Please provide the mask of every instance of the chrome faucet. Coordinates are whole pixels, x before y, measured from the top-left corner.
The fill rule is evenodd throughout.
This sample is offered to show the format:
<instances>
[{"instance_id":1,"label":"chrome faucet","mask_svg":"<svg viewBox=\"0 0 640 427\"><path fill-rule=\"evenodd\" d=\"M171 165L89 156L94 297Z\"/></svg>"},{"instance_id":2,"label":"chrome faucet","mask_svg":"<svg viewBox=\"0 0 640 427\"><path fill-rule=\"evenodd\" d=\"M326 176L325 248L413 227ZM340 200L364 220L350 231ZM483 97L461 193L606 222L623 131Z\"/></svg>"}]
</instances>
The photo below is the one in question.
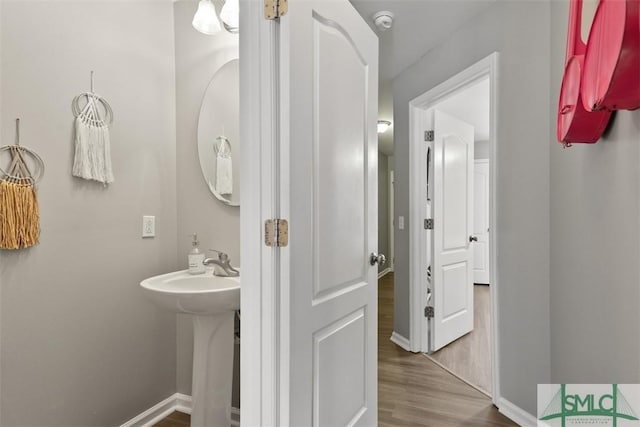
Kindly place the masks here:
<instances>
[{"instance_id":1,"label":"chrome faucet","mask_svg":"<svg viewBox=\"0 0 640 427\"><path fill-rule=\"evenodd\" d=\"M229 256L225 253L221 251L211 249L209 250L218 253L218 258L208 258L203 261L203 265L207 266L214 265L214 270L213 274L216 276L222 276L235 277L239 276L239 271L231 266Z\"/></svg>"}]
</instances>

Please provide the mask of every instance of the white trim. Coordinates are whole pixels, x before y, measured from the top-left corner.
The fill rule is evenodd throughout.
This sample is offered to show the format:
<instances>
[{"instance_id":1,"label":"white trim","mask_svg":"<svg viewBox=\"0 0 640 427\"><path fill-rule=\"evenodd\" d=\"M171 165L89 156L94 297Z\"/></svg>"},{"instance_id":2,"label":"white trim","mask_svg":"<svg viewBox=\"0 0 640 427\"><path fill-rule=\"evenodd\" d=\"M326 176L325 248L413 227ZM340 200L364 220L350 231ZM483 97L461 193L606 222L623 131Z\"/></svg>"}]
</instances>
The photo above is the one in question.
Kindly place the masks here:
<instances>
[{"instance_id":1,"label":"white trim","mask_svg":"<svg viewBox=\"0 0 640 427\"><path fill-rule=\"evenodd\" d=\"M191 396L179 393L174 394L176 401L175 410L182 413L191 414L192 410L192 398Z\"/></svg>"},{"instance_id":2,"label":"white trim","mask_svg":"<svg viewBox=\"0 0 640 427\"><path fill-rule=\"evenodd\" d=\"M149 427L154 425L165 418L172 413L176 411L191 414L191 397L180 393L176 393L160 402L120 426L121 427Z\"/></svg>"},{"instance_id":3,"label":"white trim","mask_svg":"<svg viewBox=\"0 0 640 427\"><path fill-rule=\"evenodd\" d=\"M176 393L153 406L120 426L121 427L143 427L152 426L172 413L176 410L176 403L178 394Z\"/></svg>"},{"instance_id":4,"label":"white trim","mask_svg":"<svg viewBox=\"0 0 640 427\"><path fill-rule=\"evenodd\" d=\"M489 242L491 261L490 281L491 305L491 337L493 393L494 404L500 399L499 362L499 309L497 296L499 288L497 262L499 254L496 242L499 231L497 213L497 185L498 175L496 166L498 139L497 129L498 93L498 64L499 54L495 52L487 57L416 98L409 102L410 150L410 258L410 345L412 351L428 352L428 325L421 313L426 290L422 284L427 283L425 261L426 237L422 222L424 205L421 201L422 188L426 185L426 165L421 161L426 155L423 133L428 124L425 111L470 84L488 76L490 80L490 194L490 230Z\"/></svg>"},{"instance_id":5,"label":"white trim","mask_svg":"<svg viewBox=\"0 0 640 427\"><path fill-rule=\"evenodd\" d=\"M245 425L258 425L269 426L282 425L278 417L280 389L280 371L278 363L279 321L277 280L279 250L266 247L262 242L262 225L267 218L278 218L278 134L278 111L272 106L277 105L278 50L277 35L278 22L263 19L263 3L250 0L240 0L240 24L244 30L240 32L240 108L241 122L248 124L241 129L241 179L242 183L241 202L241 259L255 261L246 264L243 270L243 286L241 294L242 325L241 368L241 416Z\"/></svg>"},{"instance_id":6,"label":"white trim","mask_svg":"<svg viewBox=\"0 0 640 427\"><path fill-rule=\"evenodd\" d=\"M490 68L490 151L489 155L490 183L489 195L490 201L490 231L489 239L490 261L490 284L491 310L491 341L492 363L492 391L494 404L502 398L499 377L500 373L499 316L500 310L498 296L499 285L497 276L499 255L497 246L499 229L498 224L498 214L497 203L498 193L497 189L498 175L496 166L498 157L498 109L499 56L497 52L489 56Z\"/></svg>"},{"instance_id":7,"label":"white trim","mask_svg":"<svg viewBox=\"0 0 640 427\"><path fill-rule=\"evenodd\" d=\"M395 227L395 205L394 207L395 199L395 174L393 169L389 169L389 163L387 163L388 173L388 210L389 230L388 234L389 248L389 269L393 272L395 268L395 248L394 244L395 232L394 225Z\"/></svg>"},{"instance_id":8,"label":"white trim","mask_svg":"<svg viewBox=\"0 0 640 427\"><path fill-rule=\"evenodd\" d=\"M500 413L501 413L519 425L525 427L534 427L538 425L538 422L536 417L504 398L499 398L497 405Z\"/></svg>"},{"instance_id":9,"label":"white trim","mask_svg":"<svg viewBox=\"0 0 640 427\"><path fill-rule=\"evenodd\" d=\"M239 408L231 407L231 421L230 419L231 426L236 427L240 427L240 410Z\"/></svg>"},{"instance_id":10,"label":"white trim","mask_svg":"<svg viewBox=\"0 0 640 427\"><path fill-rule=\"evenodd\" d=\"M394 331L393 331L391 336L390 339L393 343L397 345L406 351L411 351L410 344L409 340L403 336Z\"/></svg>"},{"instance_id":11,"label":"white trim","mask_svg":"<svg viewBox=\"0 0 640 427\"><path fill-rule=\"evenodd\" d=\"M422 212L423 205L420 201L422 192L420 186L417 181L426 183L426 177L418 177L414 174L426 173L425 168L421 167L420 159L424 159L426 155L425 145L420 143L419 129L425 129L426 124L420 110L412 101L409 106L410 152L409 156L410 162L410 219L409 223L410 253L410 286L409 290L410 310L410 332L409 337L411 350L415 352L426 351L428 341L423 338L422 320L419 315L423 304L421 284L427 282L422 280L421 260L427 256L423 252L423 247L426 243L424 230L418 225L424 216Z\"/></svg>"},{"instance_id":12,"label":"white trim","mask_svg":"<svg viewBox=\"0 0 640 427\"><path fill-rule=\"evenodd\" d=\"M387 274L393 272L392 268L390 267L385 268L385 269L378 273L378 279L379 279L383 277Z\"/></svg>"},{"instance_id":13,"label":"white trim","mask_svg":"<svg viewBox=\"0 0 640 427\"><path fill-rule=\"evenodd\" d=\"M192 410L192 397L181 393L176 393L162 401L130 420L121 425L120 427L150 427L158 423L172 413L177 411L182 413L191 414ZM240 409L231 406L230 411L231 417L230 424L235 427L240 427Z\"/></svg>"}]
</instances>

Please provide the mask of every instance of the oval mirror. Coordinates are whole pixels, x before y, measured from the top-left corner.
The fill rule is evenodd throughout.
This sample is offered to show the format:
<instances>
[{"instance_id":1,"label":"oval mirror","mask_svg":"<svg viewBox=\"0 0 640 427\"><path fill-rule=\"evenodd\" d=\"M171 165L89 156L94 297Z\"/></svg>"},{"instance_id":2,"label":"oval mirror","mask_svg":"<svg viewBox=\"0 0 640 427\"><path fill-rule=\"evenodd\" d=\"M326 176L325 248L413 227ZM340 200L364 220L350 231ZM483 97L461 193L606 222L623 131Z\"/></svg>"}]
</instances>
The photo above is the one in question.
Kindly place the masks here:
<instances>
[{"instance_id":1,"label":"oval mirror","mask_svg":"<svg viewBox=\"0 0 640 427\"><path fill-rule=\"evenodd\" d=\"M215 73L208 86L204 96L199 116L197 141L200 164L205 181L215 197L224 203L233 206L239 206L240 198L239 168L240 162L239 131L239 72L238 59L233 59L225 64Z\"/></svg>"}]
</instances>

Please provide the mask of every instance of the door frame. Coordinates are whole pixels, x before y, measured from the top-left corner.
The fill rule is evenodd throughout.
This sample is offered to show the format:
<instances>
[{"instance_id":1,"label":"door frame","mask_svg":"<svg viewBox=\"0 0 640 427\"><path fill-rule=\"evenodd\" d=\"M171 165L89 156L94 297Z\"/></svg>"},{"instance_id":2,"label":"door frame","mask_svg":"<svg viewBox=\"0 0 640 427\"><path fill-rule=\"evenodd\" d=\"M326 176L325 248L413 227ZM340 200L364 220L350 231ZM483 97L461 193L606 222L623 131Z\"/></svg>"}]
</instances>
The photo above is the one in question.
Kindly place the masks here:
<instances>
[{"instance_id":1,"label":"door frame","mask_svg":"<svg viewBox=\"0 0 640 427\"><path fill-rule=\"evenodd\" d=\"M242 342L240 354L241 418L243 425L261 425L265 426L286 425L280 416L281 395L286 395L287 382L280 378L283 371L280 367L283 362L278 352L281 338L289 336L280 329L287 323L281 319L287 313L280 310L282 296L279 291L281 253L280 249L265 246L262 239L264 219L278 218L281 213L280 195L284 184L281 178L288 173L279 166L289 164L280 157L288 150L280 145L279 128L280 112L271 107L277 104L279 89L277 79L280 56L277 33L277 21L264 19L263 3L250 0L240 0L240 23L242 30L239 35L240 65L240 110L241 122L250 124L240 129L241 151L241 179L240 242L242 265L241 308L242 316Z\"/></svg>"},{"instance_id":2,"label":"door frame","mask_svg":"<svg viewBox=\"0 0 640 427\"><path fill-rule=\"evenodd\" d=\"M498 69L499 53L495 52L409 102L410 150L410 222L409 226L410 234L410 348L412 352L428 352L428 325L423 313L426 300L427 266L427 235L424 229L424 189L427 183L425 158L428 150L424 140L424 132L427 128L427 110L434 107L442 101L477 81L488 77L490 82L490 138L489 142L490 178L489 196L490 200L490 228L493 232L489 236L490 265L491 323L492 379L492 400L495 405L501 396L499 374L499 336L498 321L499 317L498 296L499 289L497 264L498 257L497 238L499 231L497 224L497 155Z\"/></svg>"},{"instance_id":3,"label":"door frame","mask_svg":"<svg viewBox=\"0 0 640 427\"><path fill-rule=\"evenodd\" d=\"M389 168L388 173L388 204L389 226L389 256L388 263L390 272L394 272L395 268L394 255L394 249L395 221L394 217L395 213L394 207L395 197L395 187L394 183L395 177L394 170Z\"/></svg>"}]
</instances>

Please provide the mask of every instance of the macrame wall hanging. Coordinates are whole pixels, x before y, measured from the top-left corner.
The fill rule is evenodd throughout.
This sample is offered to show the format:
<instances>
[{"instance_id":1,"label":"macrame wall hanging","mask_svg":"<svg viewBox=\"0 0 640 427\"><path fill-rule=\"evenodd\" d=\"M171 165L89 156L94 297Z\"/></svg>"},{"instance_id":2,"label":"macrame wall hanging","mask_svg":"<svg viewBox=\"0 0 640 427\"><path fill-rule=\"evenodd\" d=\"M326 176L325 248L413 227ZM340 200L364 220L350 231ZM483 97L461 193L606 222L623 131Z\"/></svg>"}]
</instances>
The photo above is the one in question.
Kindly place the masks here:
<instances>
[{"instance_id":1,"label":"macrame wall hanging","mask_svg":"<svg viewBox=\"0 0 640 427\"><path fill-rule=\"evenodd\" d=\"M72 174L77 177L100 182L106 186L114 181L111 158L109 127L113 122L113 112L107 101L95 93L93 87L93 71L91 71L91 92L82 93L73 99L72 108L75 119L75 153Z\"/></svg>"},{"instance_id":2,"label":"macrame wall hanging","mask_svg":"<svg viewBox=\"0 0 640 427\"><path fill-rule=\"evenodd\" d=\"M20 249L37 245L40 233L39 218L39 209L36 191L36 186L44 174L44 163L41 157L32 150L20 145L20 119L16 119L16 144L0 147L0 189L0 249ZM6 163L8 167L3 168Z\"/></svg>"}]
</instances>

